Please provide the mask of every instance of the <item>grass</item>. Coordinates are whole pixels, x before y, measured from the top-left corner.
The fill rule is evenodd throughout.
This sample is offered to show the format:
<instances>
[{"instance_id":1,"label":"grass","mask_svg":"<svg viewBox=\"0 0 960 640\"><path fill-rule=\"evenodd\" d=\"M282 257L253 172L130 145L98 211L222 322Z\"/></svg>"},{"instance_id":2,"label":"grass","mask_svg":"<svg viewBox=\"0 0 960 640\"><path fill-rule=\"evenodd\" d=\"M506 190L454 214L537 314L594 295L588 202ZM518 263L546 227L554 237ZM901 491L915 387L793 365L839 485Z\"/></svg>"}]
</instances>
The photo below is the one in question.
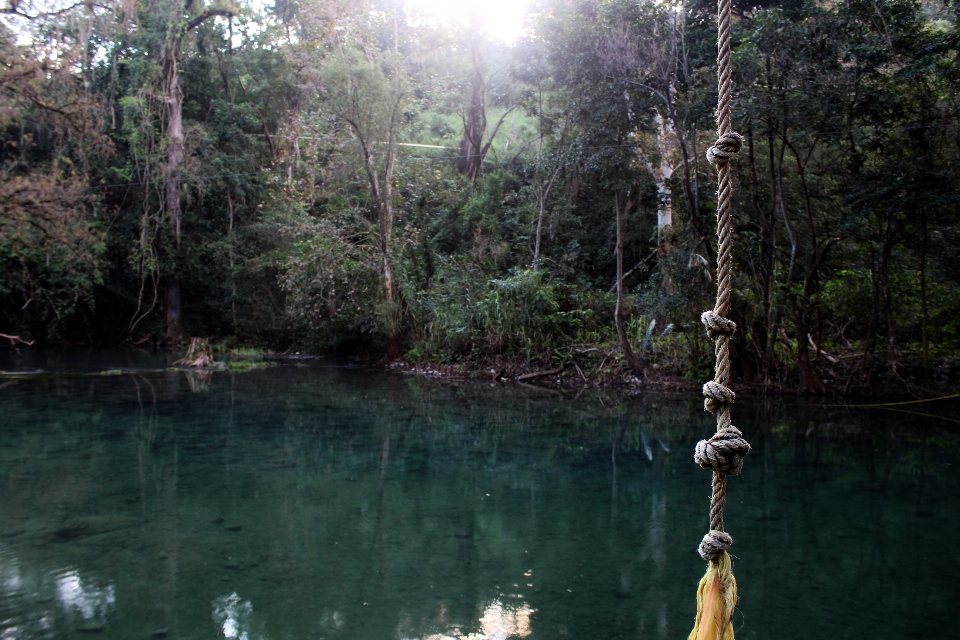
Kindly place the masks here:
<instances>
[{"instance_id":1,"label":"grass","mask_svg":"<svg viewBox=\"0 0 960 640\"><path fill-rule=\"evenodd\" d=\"M458 150L463 125L459 114L428 111L421 115L420 129L413 139L405 142L443 146L449 148L445 150L436 149L437 155L447 155ZM529 117L520 109L516 109L507 115L492 143L489 153L491 160L502 160L510 157L518 152L532 139L536 137L537 126L536 119ZM507 108L496 106L488 106L486 112L488 124L488 136ZM406 148L418 155L430 155L431 150L419 148ZM536 153L535 145L527 145L525 153Z\"/></svg>"},{"instance_id":2,"label":"grass","mask_svg":"<svg viewBox=\"0 0 960 640\"><path fill-rule=\"evenodd\" d=\"M278 365L274 362L266 362L262 361L258 362L253 362L249 360L232 360L227 365L227 369L231 371L239 372L271 367Z\"/></svg>"}]
</instances>

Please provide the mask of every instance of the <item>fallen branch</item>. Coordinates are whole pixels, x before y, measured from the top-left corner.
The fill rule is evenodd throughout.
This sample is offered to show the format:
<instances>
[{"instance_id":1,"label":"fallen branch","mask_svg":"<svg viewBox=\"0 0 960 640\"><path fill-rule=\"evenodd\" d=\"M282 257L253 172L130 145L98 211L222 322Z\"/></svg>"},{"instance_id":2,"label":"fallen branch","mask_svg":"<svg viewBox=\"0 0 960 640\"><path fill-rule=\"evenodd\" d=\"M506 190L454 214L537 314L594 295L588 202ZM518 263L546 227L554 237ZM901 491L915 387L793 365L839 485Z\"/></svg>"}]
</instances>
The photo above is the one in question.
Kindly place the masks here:
<instances>
[{"instance_id":1,"label":"fallen branch","mask_svg":"<svg viewBox=\"0 0 960 640\"><path fill-rule=\"evenodd\" d=\"M547 371L543 371L532 373L522 375L516 378L517 381L522 381L541 377L559 374L563 371L563 367Z\"/></svg>"},{"instance_id":2,"label":"fallen branch","mask_svg":"<svg viewBox=\"0 0 960 640\"><path fill-rule=\"evenodd\" d=\"M582 371L576 363L574 363L575 366L577 371L581 377L584 381L585 384L589 384L589 383L586 377L583 373Z\"/></svg>"},{"instance_id":3,"label":"fallen branch","mask_svg":"<svg viewBox=\"0 0 960 640\"><path fill-rule=\"evenodd\" d=\"M9 335L0 333L0 338L6 339L10 341L11 345L18 343L18 342L27 346L31 346L34 345L34 341L27 341L23 339L18 336Z\"/></svg>"},{"instance_id":4,"label":"fallen branch","mask_svg":"<svg viewBox=\"0 0 960 640\"><path fill-rule=\"evenodd\" d=\"M833 356L828 354L824 351L818 348L811 335L808 332L808 342L811 347L820 355L827 359L830 363L835 364L839 361L837 358Z\"/></svg>"}]
</instances>

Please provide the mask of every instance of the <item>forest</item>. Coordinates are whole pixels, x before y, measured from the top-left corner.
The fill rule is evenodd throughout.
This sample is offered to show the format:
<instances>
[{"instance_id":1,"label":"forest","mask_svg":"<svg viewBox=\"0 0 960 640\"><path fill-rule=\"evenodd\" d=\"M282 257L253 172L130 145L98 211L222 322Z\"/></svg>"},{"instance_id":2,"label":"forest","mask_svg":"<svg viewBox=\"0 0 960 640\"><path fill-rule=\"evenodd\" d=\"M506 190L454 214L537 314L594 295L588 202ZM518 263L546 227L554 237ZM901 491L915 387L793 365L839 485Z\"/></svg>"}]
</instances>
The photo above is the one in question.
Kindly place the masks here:
<instances>
[{"instance_id":1,"label":"forest","mask_svg":"<svg viewBox=\"0 0 960 640\"><path fill-rule=\"evenodd\" d=\"M551 369L582 380L707 380L713 369L713 348L698 320L715 296L717 172L703 154L716 138L716 5L702 0L539 0L531 2L523 34L507 43L473 16L443 21L396 0L5 0L0 17L0 333L13 343L123 344L167 349L204 336L226 351L243 347L446 366L484 376ZM960 0L734 0L733 126L745 139L735 171L734 376L747 385L817 394L908 393L948 386L960 376Z\"/></svg>"}]
</instances>

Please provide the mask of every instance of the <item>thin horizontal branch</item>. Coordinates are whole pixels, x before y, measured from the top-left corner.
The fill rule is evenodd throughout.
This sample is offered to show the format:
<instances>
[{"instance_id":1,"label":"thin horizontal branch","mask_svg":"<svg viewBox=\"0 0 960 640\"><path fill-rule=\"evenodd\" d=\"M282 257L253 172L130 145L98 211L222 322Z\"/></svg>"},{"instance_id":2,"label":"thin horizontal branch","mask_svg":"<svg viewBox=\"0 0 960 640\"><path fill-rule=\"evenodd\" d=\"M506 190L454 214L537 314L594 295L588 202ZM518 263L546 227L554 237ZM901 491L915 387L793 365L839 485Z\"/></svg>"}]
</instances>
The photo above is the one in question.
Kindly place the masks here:
<instances>
[{"instance_id":1,"label":"thin horizontal branch","mask_svg":"<svg viewBox=\"0 0 960 640\"><path fill-rule=\"evenodd\" d=\"M27 341L17 336L0 333L0 338L9 340L13 344L19 343L23 344L27 346L32 346L34 343L34 341Z\"/></svg>"},{"instance_id":2,"label":"thin horizontal branch","mask_svg":"<svg viewBox=\"0 0 960 640\"><path fill-rule=\"evenodd\" d=\"M195 28L211 17L233 17L234 13L232 11L224 9L211 9L206 11L205 11L200 15L189 22L187 26L187 32Z\"/></svg>"}]
</instances>

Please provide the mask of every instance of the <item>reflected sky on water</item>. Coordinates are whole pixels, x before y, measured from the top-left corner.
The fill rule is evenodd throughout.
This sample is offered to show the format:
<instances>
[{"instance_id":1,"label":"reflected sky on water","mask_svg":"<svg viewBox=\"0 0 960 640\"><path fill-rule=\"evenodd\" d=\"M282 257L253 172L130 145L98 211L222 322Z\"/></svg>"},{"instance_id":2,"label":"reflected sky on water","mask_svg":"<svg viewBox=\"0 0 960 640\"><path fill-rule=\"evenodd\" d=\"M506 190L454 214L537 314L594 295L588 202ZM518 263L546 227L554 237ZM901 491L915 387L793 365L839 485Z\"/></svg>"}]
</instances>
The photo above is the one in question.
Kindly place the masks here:
<instances>
[{"instance_id":1,"label":"reflected sky on water","mask_svg":"<svg viewBox=\"0 0 960 640\"><path fill-rule=\"evenodd\" d=\"M692 462L693 445L714 427L693 394L626 396L594 390L553 392L484 383L437 383L312 360L261 371L200 376L168 371L150 354L104 353L90 363L67 355L34 354L27 363L0 353L0 369L60 371L66 374L0 380L0 640L73 637L144 638L481 640L592 638L686 638L695 613L695 589L703 568L695 549L705 531L711 477ZM727 518L742 596L736 619L738 638L934 638L952 628L959 561L949 550L960 521L954 506L960 483L960 424L914 414L817 406L788 398L745 398L734 407L736 422L753 445L743 476L731 480ZM139 370L121 375L90 376L100 369ZM922 409L956 416L956 404Z\"/></svg>"}]
</instances>

